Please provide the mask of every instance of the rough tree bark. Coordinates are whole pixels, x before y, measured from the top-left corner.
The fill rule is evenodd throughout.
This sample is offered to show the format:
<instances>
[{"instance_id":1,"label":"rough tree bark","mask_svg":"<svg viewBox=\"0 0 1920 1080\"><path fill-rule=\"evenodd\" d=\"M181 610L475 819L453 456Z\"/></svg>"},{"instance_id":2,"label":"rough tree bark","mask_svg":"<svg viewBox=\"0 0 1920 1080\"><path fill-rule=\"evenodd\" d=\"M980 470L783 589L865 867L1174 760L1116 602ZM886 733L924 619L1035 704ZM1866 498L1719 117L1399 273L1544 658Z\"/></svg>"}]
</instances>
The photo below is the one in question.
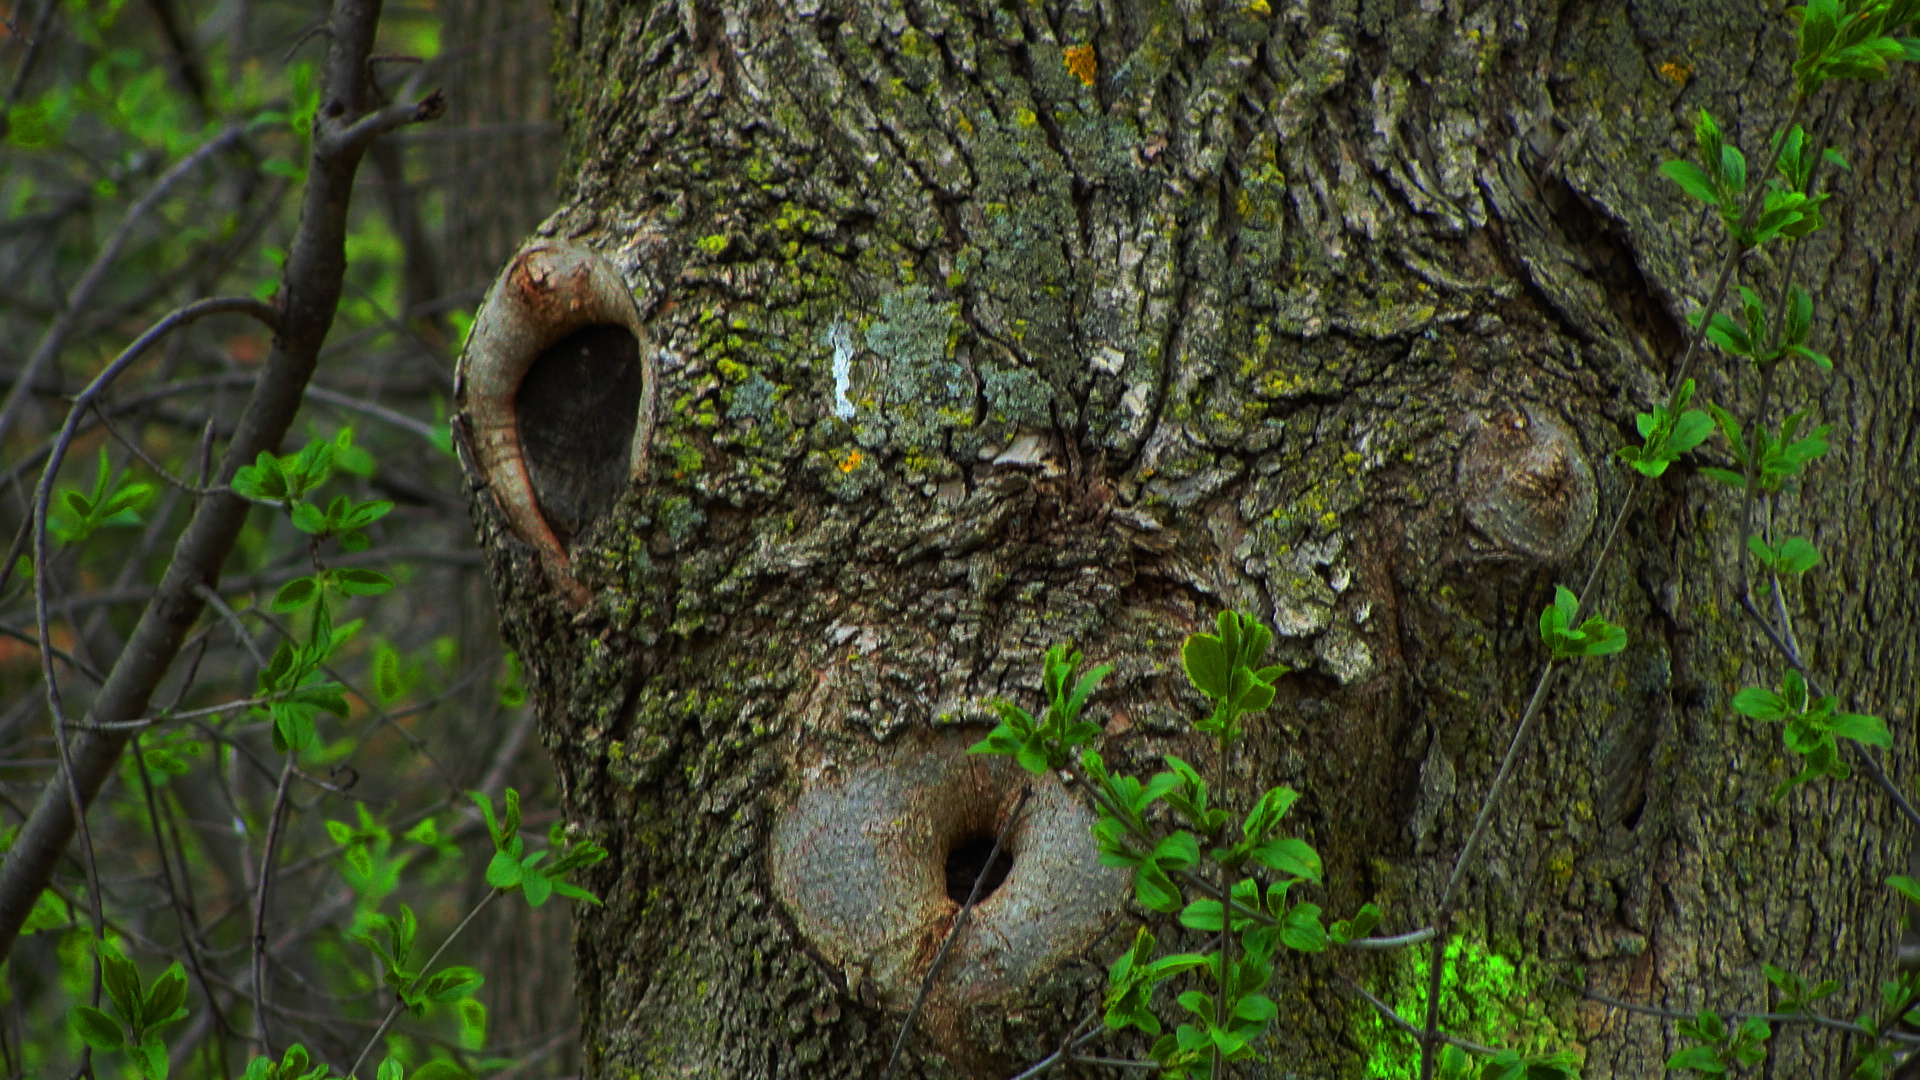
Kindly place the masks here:
<instances>
[{"instance_id":1,"label":"rough tree bark","mask_svg":"<svg viewBox=\"0 0 1920 1080\"><path fill-rule=\"evenodd\" d=\"M941 883L948 851L993 834L1018 785L954 755L983 732L986 698L1033 700L1042 649L1064 640L1119 669L1096 704L1110 760L1208 752L1176 735L1198 706L1175 669L1177 642L1229 606L1274 623L1292 675L1236 769L1242 793L1283 781L1305 792L1296 822L1328 860L1328 909L1380 900L1394 932L1426 921L1542 660L1533 624L1554 583L1576 584L1627 484L1613 453L1673 372L1684 324L1723 258L1722 233L1653 173L1687 148L1693 110L1711 107L1750 151L1782 119L1790 24L1750 3L1299 2L1266 4L577 2L558 6L558 86L572 154L563 205L497 287L464 362L464 434L509 639L526 660L572 823L615 852L591 883L607 903L579 914L576 954L589 1076L873 1077L953 907ZM1450 1029L1522 1049L1577 1048L1591 1077L1652 1077L1677 1045L1670 1025L1587 1002L1579 988L1669 1008L1765 1006L1764 961L1844 982L1839 1016L1868 1007L1892 961L1896 914L1879 881L1903 865L1908 839L1883 797L1858 779L1767 798L1790 770L1776 733L1730 714L1730 693L1778 674L1732 597L1735 502L1680 467L1643 499L1598 597L1633 645L1565 679L1467 888ZM1828 559L1792 604L1812 660L1858 709L1890 716L1896 776L1911 776L1915 529L1916 94L1910 76L1819 100L1855 161L1835 223L1802 258L1836 374L1788 397L1836 426L1835 453L1783 509ZM1083 810L1045 784L1014 837L1014 867L944 972L902 1075L1008 1076L1097 1006L1104 965L1131 924L1119 879L1090 871ZM1416 1053L1340 982L1344 974L1410 1011L1419 955L1299 959L1282 975L1269 1063L1238 1075L1405 1075ZM1838 1076L1846 1037L1802 1027L1781 1031L1771 1059L1779 1075ZM1712 356L1700 372L1712 400L1750 407L1751 379ZM606 292L590 250L609 260L638 305Z\"/></svg>"}]
</instances>

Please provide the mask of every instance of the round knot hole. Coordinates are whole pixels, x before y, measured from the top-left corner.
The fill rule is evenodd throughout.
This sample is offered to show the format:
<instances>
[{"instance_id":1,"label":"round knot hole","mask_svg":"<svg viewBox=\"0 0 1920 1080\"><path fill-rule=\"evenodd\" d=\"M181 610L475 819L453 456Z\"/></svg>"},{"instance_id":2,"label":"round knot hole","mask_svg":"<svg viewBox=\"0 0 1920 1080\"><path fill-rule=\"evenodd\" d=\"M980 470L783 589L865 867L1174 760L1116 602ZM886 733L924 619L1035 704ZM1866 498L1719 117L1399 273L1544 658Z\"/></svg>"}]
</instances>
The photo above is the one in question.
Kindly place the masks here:
<instances>
[{"instance_id":1,"label":"round knot hole","mask_svg":"<svg viewBox=\"0 0 1920 1080\"><path fill-rule=\"evenodd\" d=\"M995 852L996 834L976 831L964 835L950 848L945 865L945 893L956 905L965 905L975 886L979 881L979 893L974 898L976 904L984 901L1004 883L1013 866L1012 854L1003 846Z\"/></svg>"}]
</instances>

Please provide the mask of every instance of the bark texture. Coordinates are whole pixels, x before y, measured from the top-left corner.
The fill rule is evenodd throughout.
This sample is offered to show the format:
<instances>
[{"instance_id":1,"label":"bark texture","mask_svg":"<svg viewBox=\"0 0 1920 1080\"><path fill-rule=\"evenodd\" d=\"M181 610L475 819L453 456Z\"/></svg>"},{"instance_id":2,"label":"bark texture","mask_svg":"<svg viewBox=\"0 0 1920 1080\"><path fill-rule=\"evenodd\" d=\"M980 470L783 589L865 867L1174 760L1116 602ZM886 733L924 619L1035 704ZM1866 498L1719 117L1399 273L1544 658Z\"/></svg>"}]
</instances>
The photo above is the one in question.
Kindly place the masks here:
<instances>
[{"instance_id":1,"label":"bark texture","mask_svg":"<svg viewBox=\"0 0 1920 1080\"><path fill-rule=\"evenodd\" d=\"M1542 662L1534 622L1556 583L1577 585L1628 482L1613 453L1673 372L1684 312L1701 303L1723 251L1721 231L1653 173L1687 148L1694 110L1710 107L1752 156L1787 104L1789 23L1748 3L1110 3L568 3L556 7L561 112L572 148L563 204L540 231L601 252L632 285L658 375L650 464L608 510L570 535L568 589L476 476L477 504L511 641L526 660L572 823L615 852L590 884L607 902L578 914L576 960L590 1077L874 1077L950 910L928 891L940 852L995 822L1013 789L939 764L984 731L991 696L1034 702L1041 651L1062 640L1119 669L1095 704L1109 761L1209 754L1178 735L1199 704L1177 672L1177 643L1229 605L1273 623L1292 675L1234 768L1240 795L1283 782L1306 793L1292 820L1327 858L1329 910L1380 901L1391 933L1424 924ZM1678 1043L1669 1025L1586 1002L1579 987L1672 1009L1763 1007L1765 962L1844 982L1840 1016L1869 1008L1892 961L1897 912L1879 882L1904 866L1908 838L1883 799L1860 779L1767 798L1791 769L1776 732L1732 715L1729 695L1778 673L1732 597L1737 501L1680 467L1653 487L1604 577L1599 608L1630 631L1629 650L1564 679L1467 888L1447 1027L1502 1046L1581 1051L1589 1078L1655 1076ZM1787 393L1837 429L1833 455L1782 510L1828 557L1790 604L1811 659L1855 709L1889 716L1910 776L1915 579L1916 102L1912 76L1817 101L1854 159L1833 224L1801 258L1836 374ZM1017 937L962 945L900 1075L1005 1076L1047 1053L1092 1009L1130 916L1077 900L1037 914L1083 945L1057 964ZM1281 977L1268 1063L1240 1076L1408 1076L1416 1052L1340 983L1349 976L1414 1016L1421 959L1412 953L1296 959ZM1039 826L991 903L1026 903L1087 884ZM1838 1076L1849 1048L1840 1034L1784 1028L1767 1066L1781 1076ZM1753 381L1713 355L1699 368L1705 396L1742 410ZM901 890L835 922L810 905L847 904L886 865ZM846 893L796 871L825 849L848 861Z\"/></svg>"}]
</instances>

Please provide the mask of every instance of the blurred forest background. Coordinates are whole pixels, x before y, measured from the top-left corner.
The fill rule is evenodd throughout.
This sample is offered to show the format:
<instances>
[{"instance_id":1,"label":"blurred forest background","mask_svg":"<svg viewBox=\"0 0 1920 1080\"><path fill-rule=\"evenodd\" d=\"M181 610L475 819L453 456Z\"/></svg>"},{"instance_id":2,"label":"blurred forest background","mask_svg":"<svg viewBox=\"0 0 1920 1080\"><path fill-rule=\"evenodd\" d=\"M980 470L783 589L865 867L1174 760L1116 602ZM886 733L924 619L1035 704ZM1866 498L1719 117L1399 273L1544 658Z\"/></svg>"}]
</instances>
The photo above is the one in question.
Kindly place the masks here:
<instances>
[{"instance_id":1,"label":"blurred forest background","mask_svg":"<svg viewBox=\"0 0 1920 1080\"><path fill-rule=\"evenodd\" d=\"M336 473L322 494L395 503L360 552L328 557L332 565L377 567L400 585L340 608L329 672L348 688L349 716L319 716L319 746L301 758L286 789L265 913L262 993L254 992L253 923L282 764L264 711L245 703L292 616L273 612L275 589L312 570L308 539L268 507L256 507L210 607L154 701L155 715L88 816L104 934L150 980L175 960L189 973L188 1016L166 1032L172 1076L232 1078L245 1072L263 1027L276 1054L295 1042L345 1072L391 1006L365 935L375 914L414 910L424 955L489 891L481 874L493 846L467 791L522 791L528 830L545 833L556 799L513 659L503 654L446 427L454 360L472 311L498 267L552 205L562 143L549 113L548 15L543 0L417 0L385 7L374 66L381 86L444 90L447 115L381 137L360 165L351 208L346 293L284 454L315 438L335 444ZM244 294L271 300L295 227L326 32L324 6L280 0L15 0L0 36L0 527L0 842L8 845L58 760L35 626L30 503L50 446L78 390L161 315L199 297ZM59 476L46 564L56 679L74 717L124 646L270 344L257 322L222 314L170 335L89 410ZM389 1052L413 1068L437 1059L476 1076L563 1077L577 1072L567 901L532 908L518 898L489 906L443 960L477 967L485 984L398 1022L361 1076ZM74 844L0 979L0 1067L6 1077L72 1076L84 1053L69 1010L96 995L87 866Z\"/></svg>"}]
</instances>

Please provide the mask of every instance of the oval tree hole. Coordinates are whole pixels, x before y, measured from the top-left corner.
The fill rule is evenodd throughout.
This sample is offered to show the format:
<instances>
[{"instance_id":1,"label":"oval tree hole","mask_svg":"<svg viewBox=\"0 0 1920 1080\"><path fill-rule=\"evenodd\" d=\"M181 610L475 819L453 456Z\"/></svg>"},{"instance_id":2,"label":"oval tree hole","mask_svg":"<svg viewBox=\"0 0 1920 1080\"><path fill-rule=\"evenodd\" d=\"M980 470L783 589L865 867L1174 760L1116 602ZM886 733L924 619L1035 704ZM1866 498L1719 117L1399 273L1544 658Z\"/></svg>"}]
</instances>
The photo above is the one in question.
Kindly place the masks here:
<instances>
[{"instance_id":1,"label":"oval tree hole","mask_svg":"<svg viewBox=\"0 0 1920 1080\"><path fill-rule=\"evenodd\" d=\"M1003 848L994 858L990 868L987 864L996 839L994 833L972 833L961 838L948 853L945 869L945 892L955 904L964 905L973 889L976 880L986 871L975 903L983 902L1004 882L1012 866L1012 856Z\"/></svg>"},{"instance_id":2,"label":"oval tree hole","mask_svg":"<svg viewBox=\"0 0 1920 1080\"><path fill-rule=\"evenodd\" d=\"M539 354L523 379L516 394L516 419L522 451L540 513L563 547L610 508L627 486L631 451L643 381L637 341L627 328L611 325L593 325L574 332Z\"/></svg>"}]
</instances>

